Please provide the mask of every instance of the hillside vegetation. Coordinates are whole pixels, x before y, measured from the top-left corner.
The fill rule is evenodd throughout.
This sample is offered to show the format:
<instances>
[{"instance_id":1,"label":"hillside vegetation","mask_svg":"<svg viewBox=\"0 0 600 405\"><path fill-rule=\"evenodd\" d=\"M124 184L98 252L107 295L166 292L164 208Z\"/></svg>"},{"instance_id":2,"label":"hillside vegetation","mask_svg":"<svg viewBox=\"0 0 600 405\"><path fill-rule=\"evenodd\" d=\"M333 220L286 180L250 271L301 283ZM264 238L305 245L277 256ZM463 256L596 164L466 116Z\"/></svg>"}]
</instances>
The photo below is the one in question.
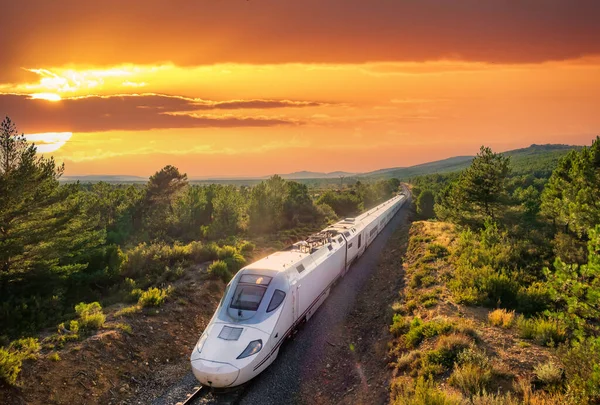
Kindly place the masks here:
<instances>
[{"instance_id":1,"label":"hillside vegetation","mask_svg":"<svg viewBox=\"0 0 600 405\"><path fill-rule=\"evenodd\" d=\"M406 287L402 300L395 305L396 312L390 329L396 337L393 343L395 378L391 387L391 402L399 404L594 404L600 402L600 207L600 137L590 147L572 151L560 158L553 172L534 164L529 172L514 170L512 157L496 154L484 147L470 166L459 174L427 176L414 180L414 190L418 215L446 222L416 223L409 249Z\"/></svg>"},{"instance_id":2,"label":"hillside vegetation","mask_svg":"<svg viewBox=\"0 0 600 405\"><path fill-rule=\"evenodd\" d=\"M526 148L508 151L502 153L503 156L510 157L514 173L541 174L549 174L556 166L560 158L573 150L581 149L576 146L547 144L549 145L532 145ZM363 174L362 176L376 178L397 178L401 180L409 180L416 177L432 174L443 174L454 173L465 169L470 166L474 156L458 156L442 160L409 167L385 169Z\"/></svg>"}]
</instances>

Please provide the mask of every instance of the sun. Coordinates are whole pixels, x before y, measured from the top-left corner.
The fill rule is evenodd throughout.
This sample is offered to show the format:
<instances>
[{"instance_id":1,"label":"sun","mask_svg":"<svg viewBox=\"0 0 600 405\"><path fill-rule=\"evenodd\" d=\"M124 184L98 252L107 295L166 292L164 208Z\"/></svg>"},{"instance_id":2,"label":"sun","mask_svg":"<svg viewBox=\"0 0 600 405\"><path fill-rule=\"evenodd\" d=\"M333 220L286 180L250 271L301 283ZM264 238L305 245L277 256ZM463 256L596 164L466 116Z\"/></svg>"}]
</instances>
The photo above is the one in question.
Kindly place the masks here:
<instances>
[{"instance_id":1,"label":"sun","mask_svg":"<svg viewBox=\"0 0 600 405\"><path fill-rule=\"evenodd\" d=\"M38 153L50 153L55 151L59 149L63 146L69 141L72 136L72 132L64 132L60 133L47 133L29 134L25 134L26 139L30 142L34 142L36 146Z\"/></svg>"},{"instance_id":2,"label":"sun","mask_svg":"<svg viewBox=\"0 0 600 405\"><path fill-rule=\"evenodd\" d=\"M31 95L32 100L33 99L41 99L49 101L56 102L62 100L61 96L57 94L53 93L35 93Z\"/></svg>"}]
</instances>

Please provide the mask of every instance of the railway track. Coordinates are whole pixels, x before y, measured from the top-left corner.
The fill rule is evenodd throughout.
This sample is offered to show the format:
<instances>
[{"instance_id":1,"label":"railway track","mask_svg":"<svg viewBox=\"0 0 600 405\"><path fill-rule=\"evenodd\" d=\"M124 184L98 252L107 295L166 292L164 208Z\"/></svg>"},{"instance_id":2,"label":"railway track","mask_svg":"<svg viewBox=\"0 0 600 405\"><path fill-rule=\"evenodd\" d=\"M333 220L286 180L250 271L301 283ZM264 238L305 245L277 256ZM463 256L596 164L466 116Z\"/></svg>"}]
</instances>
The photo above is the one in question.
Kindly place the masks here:
<instances>
[{"instance_id":1,"label":"railway track","mask_svg":"<svg viewBox=\"0 0 600 405\"><path fill-rule=\"evenodd\" d=\"M194 389L193 392L187 394L186 399L175 403L175 405L237 405L242 400L246 385L229 389L211 389L210 387L202 386Z\"/></svg>"}]
</instances>

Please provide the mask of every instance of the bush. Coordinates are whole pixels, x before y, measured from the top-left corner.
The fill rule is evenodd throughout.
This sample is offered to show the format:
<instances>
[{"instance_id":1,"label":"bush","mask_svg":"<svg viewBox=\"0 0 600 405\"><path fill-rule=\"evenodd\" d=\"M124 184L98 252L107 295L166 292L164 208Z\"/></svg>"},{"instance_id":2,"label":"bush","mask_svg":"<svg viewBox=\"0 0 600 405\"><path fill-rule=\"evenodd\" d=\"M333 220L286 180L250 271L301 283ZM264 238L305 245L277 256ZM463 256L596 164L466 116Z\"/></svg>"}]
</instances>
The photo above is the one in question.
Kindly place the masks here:
<instances>
[{"instance_id":1,"label":"bush","mask_svg":"<svg viewBox=\"0 0 600 405\"><path fill-rule=\"evenodd\" d=\"M515 317L514 311L507 311L504 309L498 309L493 311L488 314L488 320L492 326L499 326L505 328L510 328L514 321L514 315Z\"/></svg>"},{"instance_id":2,"label":"bush","mask_svg":"<svg viewBox=\"0 0 600 405\"><path fill-rule=\"evenodd\" d=\"M445 257L449 255L449 252L447 248L440 244L434 243L427 246L428 253L434 256L436 258L441 258Z\"/></svg>"},{"instance_id":3,"label":"bush","mask_svg":"<svg viewBox=\"0 0 600 405\"><path fill-rule=\"evenodd\" d=\"M492 374L490 369L485 369L475 364L469 363L459 365L455 366L454 370L449 378L448 383L452 386L458 389L465 395L470 396L482 394L489 389L492 381Z\"/></svg>"},{"instance_id":4,"label":"bush","mask_svg":"<svg viewBox=\"0 0 600 405\"><path fill-rule=\"evenodd\" d=\"M56 352L55 352L51 354L47 357L52 361L57 362L61 360L61 359L58 353Z\"/></svg>"},{"instance_id":5,"label":"bush","mask_svg":"<svg viewBox=\"0 0 600 405\"><path fill-rule=\"evenodd\" d=\"M394 405L458 405L462 403L461 399L456 396L445 393L439 389L431 379L426 380L421 376L414 384L413 379L407 377L399 377L392 382L391 391L391 403Z\"/></svg>"},{"instance_id":6,"label":"bush","mask_svg":"<svg viewBox=\"0 0 600 405\"><path fill-rule=\"evenodd\" d=\"M7 350L3 348L0 348L0 379L9 384L14 384L20 372L22 363L22 357L18 353Z\"/></svg>"},{"instance_id":7,"label":"bush","mask_svg":"<svg viewBox=\"0 0 600 405\"><path fill-rule=\"evenodd\" d=\"M79 328L86 330L95 330L100 328L104 325L106 318L102 311L101 305L97 302L93 302L88 304L81 302L75 306L75 310L79 317Z\"/></svg>"},{"instance_id":8,"label":"bush","mask_svg":"<svg viewBox=\"0 0 600 405\"><path fill-rule=\"evenodd\" d=\"M221 247L218 252L218 258L222 260L228 258L232 257L237 254L239 254L237 249L233 246L226 245L222 247Z\"/></svg>"},{"instance_id":9,"label":"bush","mask_svg":"<svg viewBox=\"0 0 600 405\"><path fill-rule=\"evenodd\" d=\"M156 307L162 305L172 290L172 287L168 287L167 289L162 289L154 287L147 290L143 292L139 298L138 303L140 305L143 307Z\"/></svg>"},{"instance_id":10,"label":"bush","mask_svg":"<svg viewBox=\"0 0 600 405\"><path fill-rule=\"evenodd\" d=\"M419 345L424 339L449 333L453 330L452 324L443 319L436 319L424 323L419 317L415 317L411 322L409 331L404 336L404 342L407 348L413 348Z\"/></svg>"},{"instance_id":11,"label":"bush","mask_svg":"<svg viewBox=\"0 0 600 405\"><path fill-rule=\"evenodd\" d=\"M7 348L0 347L0 380L10 384L14 384L21 370L23 360L28 359L36 359L41 348L41 347L36 338L24 338L11 342Z\"/></svg>"},{"instance_id":12,"label":"bush","mask_svg":"<svg viewBox=\"0 0 600 405\"><path fill-rule=\"evenodd\" d=\"M423 361L423 365L432 364L438 364L448 368L452 367L456 361L460 353L466 349L472 344L472 340L468 336L457 334L454 334L446 336L441 336L438 340L434 349L426 353Z\"/></svg>"},{"instance_id":13,"label":"bush","mask_svg":"<svg viewBox=\"0 0 600 405\"><path fill-rule=\"evenodd\" d=\"M405 318L401 315L396 313L393 317L392 324L389 329L391 333L395 336L400 336L406 332L410 328L410 324L406 322Z\"/></svg>"},{"instance_id":14,"label":"bush","mask_svg":"<svg viewBox=\"0 0 600 405\"><path fill-rule=\"evenodd\" d=\"M254 243L247 241L243 241L238 244L238 248L242 253L247 254L254 251L256 247Z\"/></svg>"},{"instance_id":15,"label":"bush","mask_svg":"<svg viewBox=\"0 0 600 405\"><path fill-rule=\"evenodd\" d=\"M600 337L590 337L583 341L574 343L572 347L566 345L562 345L557 352L564 367L566 379L567 391L574 399L576 403L600 403L600 368L598 359L600 359Z\"/></svg>"},{"instance_id":16,"label":"bush","mask_svg":"<svg viewBox=\"0 0 600 405\"><path fill-rule=\"evenodd\" d=\"M553 362L550 361L545 363L541 363L534 367L534 373L539 381L545 385L549 387L555 387L559 385L562 381L563 377L563 371Z\"/></svg>"},{"instance_id":17,"label":"bush","mask_svg":"<svg viewBox=\"0 0 600 405\"><path fill-rule=\"evenodd\" d=\"M537 344L551 346L558 343L564 342L566 338L566 329L560 324L558 320L553 321L542 317L528 319L522 316L517 319L517 325L521 338L528 339L533 339Z\"/></svg>"},{"instance_id":18,"label":"bush","mask_svg":"<svg viewBox=\"0 0 600 405\"><path fill-rule=\"evenodd\" d=\"M246 263L246 261L244 257L239 253L234 253L233 255L224 259L225 262L230 273L237 273Z\"/></svg>"},{"instance_id":19,"label":"bush","mask_svg":"<svg viewBox=\"0 0 600 405\"><path fill-rule=\"evenodd\" d=\"M428 287L435 284L435 277L432 276L430 269L426 268L422 268L417 271L415 271L412 275L409 285L410 288L415 288Z\"/></svg>"},{"instance_id":20,"label":"bush","mask_svg":"<svg viewBox=\"0 0 600 405\"><path fill-rule=\"evenodd\" d=\"M208 268L208 274L216 278L220 278L223 282L227 283L231 279L232 275L229 271L226 261L218 260L210 264Z\"/></svg>"}]
</instances>

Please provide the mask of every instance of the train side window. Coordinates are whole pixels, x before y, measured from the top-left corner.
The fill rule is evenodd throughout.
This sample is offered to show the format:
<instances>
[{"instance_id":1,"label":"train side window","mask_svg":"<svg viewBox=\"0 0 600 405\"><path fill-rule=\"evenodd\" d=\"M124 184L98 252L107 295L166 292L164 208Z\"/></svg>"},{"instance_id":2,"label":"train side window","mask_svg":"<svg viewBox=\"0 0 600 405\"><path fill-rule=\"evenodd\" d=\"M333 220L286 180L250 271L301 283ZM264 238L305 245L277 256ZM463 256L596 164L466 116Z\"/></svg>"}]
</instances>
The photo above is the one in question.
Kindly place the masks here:
<instances>
[{"instance_id":1,"label":"train side window","mask_svg":"<svg viewBox=\"0 0 600 405\"><path fill-rule=\"evenodd\" d=\"M351 243L349 243L348 246L348 248L351 248L353 244Z\"/></svg>"},{"instance_id":2,"label":"train side window","mask_svg":"<svg viewBox=\"0 0 600 405\"><path fill-rule=\"evenodd\" d=\"M358 248L362 247L361 246L362 238L362 234L359 234L358 241Z\"/></svg>"},{"instance_id":3,"label":"train side window","mask_svg":"<svg viewBox=\"0 0 600 405\"><path fill-rule=\"evenodd\" d=\"M305 270L305 266L304 268L303 264L299 264L297 267L298 274L299 273L300 273L304 271Z\"/></svg>"},{"instance_id":4,"label":"train side window","mask_svg":"<svg viewBox=\"0 0 600 405\"><path fill-rule=\"evenodd\" d=\"M267 309L267 312L271 312L277 309L281 304L284 300L286 295L283 291L279 290L275 290L272 298Z\"/></svg>"}]
</instances>

